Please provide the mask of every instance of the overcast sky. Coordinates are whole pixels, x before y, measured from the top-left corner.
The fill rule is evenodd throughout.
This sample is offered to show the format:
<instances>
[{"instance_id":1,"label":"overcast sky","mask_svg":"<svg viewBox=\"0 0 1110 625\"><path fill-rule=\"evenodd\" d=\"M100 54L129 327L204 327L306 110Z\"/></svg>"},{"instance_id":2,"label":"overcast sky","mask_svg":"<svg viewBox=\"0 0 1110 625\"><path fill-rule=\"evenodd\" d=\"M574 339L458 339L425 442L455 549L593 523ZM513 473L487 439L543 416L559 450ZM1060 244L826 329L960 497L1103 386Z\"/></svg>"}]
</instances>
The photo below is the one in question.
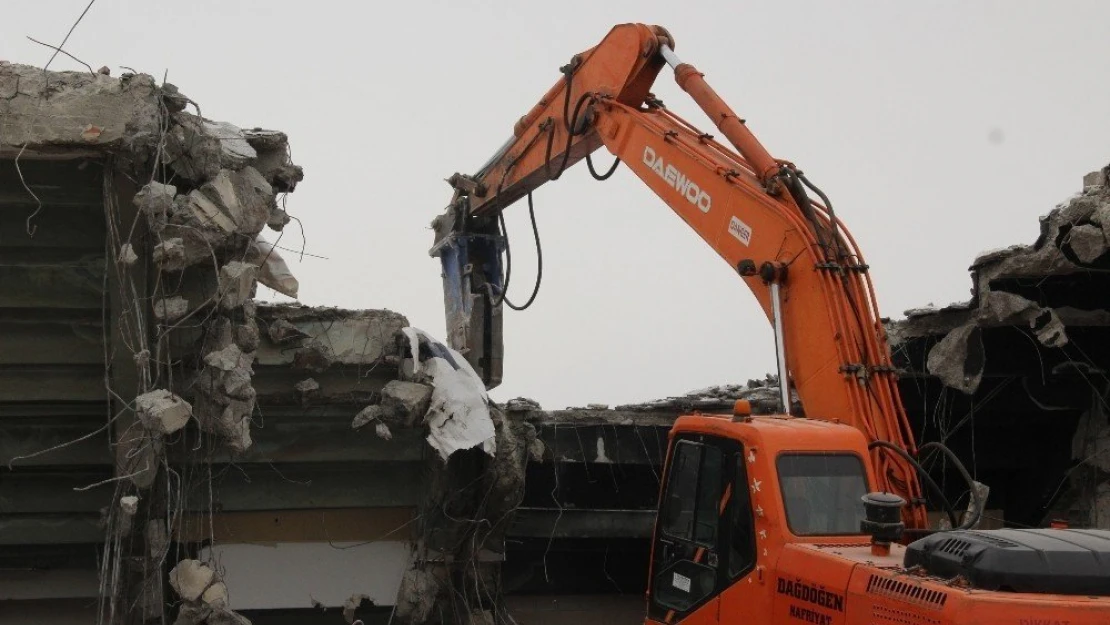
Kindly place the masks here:
<instances>
[{"instance_id":1,"label":"overcast sky","mask_svg":"<svg viewBox=\"0 0 1110 625\"><path fill-rule=\"evenodd\" d=\"M883 315L900 318L904 309L967 299L969 263L981 250L1035 240L1039 216L1080 189L1081 176L1110 160L1110 2L975 2L801 1L782 3L566 0L562 2L375 2L196 0L185 2L98 0L65 47L92 66L131 67L177 84L210 118L286 131L307 178L289 198L289 211L303 221L307 252L327 258L289 258L305 304L399 310L415 325L442 336L444 324L438 262L427 255L433 237L427 226L451 196L444 179L455 171L474 172L511 133L512 126L559 77L558 67L602 39L614 24L635 21L665 25L675 37L678 56L698 67L776 157L794 160L829 194L872 266ZM494 397L532 396L547 407L642 400L760 376L774 368L772 334L754 299L729 267L626 169L604 184L591 180L583 165L534 194L545 255L544 285L535 306L523 313L507 311L505 381ZM42 65L52 53L25 37L59 43L88 0L49 0L14 4L0 23L0 59ZM526 298L535 266L524 203L507 211L513 243L515 299ZM665 70L654 90L672 109L708 128L708 123ZM301 234L293 224L279 245L301 248ZM78 63L59 57L51 69L80 69Z\"/></svg>"}]
</instances>

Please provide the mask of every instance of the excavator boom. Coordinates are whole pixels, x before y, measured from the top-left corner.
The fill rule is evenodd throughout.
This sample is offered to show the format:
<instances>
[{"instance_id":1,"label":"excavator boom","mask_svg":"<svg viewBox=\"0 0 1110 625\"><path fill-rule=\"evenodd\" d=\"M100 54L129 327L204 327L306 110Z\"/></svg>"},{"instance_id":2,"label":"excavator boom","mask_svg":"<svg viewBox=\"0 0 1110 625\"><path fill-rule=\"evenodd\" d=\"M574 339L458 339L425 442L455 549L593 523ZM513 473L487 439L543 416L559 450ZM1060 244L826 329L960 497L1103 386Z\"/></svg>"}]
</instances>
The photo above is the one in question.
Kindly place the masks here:
<instances>
[{"instance_id":1,"label":"excavator boom","mask_svg":"<svg viewBox=\"0 0 1110 625\"><path fill-rule=\"evenodd\" d=\"M671 431L652 543L646 622L655 625L745 622L775 624L1092 625L1110 622L1110 532L1095 530L971 530L984 503L970 475L952 452L936 441L920 446L920 452L943 451L971 488L974 513L952 532L928 531L918 480L920 475L957 525L955 512L916 458L916 447L901 402L866 263L827 199L794 164L773 158L694 67L678 59L671 36L662 28L631 24L615 27L598 46L574 57L562 70L563 76L515 126L512 139L474 176L452 175L455 194L447 212L434 223L443 271L449 338L493 387L500 381L501 306L522 308L505 297L512 264L502 273L501 256L510 257L501 211L530 194L584 158L597 179L590 154L604 145L734 269L759 302L775 330L783 415L752 417L739 401L733 414L679 416ZM677 83L708 116L726 141L720 142L669 111L649 90L665 65L672 67ZM790 384L795 387L808 419L791 417ZM898 542L909 533L918 538L905 547Z\"/></svg>"},{"instance_id":2,"label":"excavator boom","mask_svg":"<svg viewBox=\"0 0 1110 625\"><path fill-rule=\"evenodd\" d=\"M499 381L500 301L501 285L500 247L491 243L501 235L493 216L603 146L617 157L711 246L740 275L775 327L785 412L791 410L787 386L792 382L807 416L855 425L872 441L886 441L913 453L914 441L898 393L894 371L866 265L850 235L828 205L810 200L805 187L818 191L792 163L774 159L693 66L681 62L673 52L674 42L665 29L637 24L617 25L598 46L576 56L562 69L563 76L515 126L513 137L476 176L453 175L456 195L446 217L437 221L437 245L432 251L444 261L450 340L495 385ZM659 72L669 63L678 83L706 113L730 145L723 144L670 111L649 92ZM900 458L875 451L881 488L922 504L915 471ZM912 525L925 527L923 505L911 505Z\"/></svg>"}]
</instances>

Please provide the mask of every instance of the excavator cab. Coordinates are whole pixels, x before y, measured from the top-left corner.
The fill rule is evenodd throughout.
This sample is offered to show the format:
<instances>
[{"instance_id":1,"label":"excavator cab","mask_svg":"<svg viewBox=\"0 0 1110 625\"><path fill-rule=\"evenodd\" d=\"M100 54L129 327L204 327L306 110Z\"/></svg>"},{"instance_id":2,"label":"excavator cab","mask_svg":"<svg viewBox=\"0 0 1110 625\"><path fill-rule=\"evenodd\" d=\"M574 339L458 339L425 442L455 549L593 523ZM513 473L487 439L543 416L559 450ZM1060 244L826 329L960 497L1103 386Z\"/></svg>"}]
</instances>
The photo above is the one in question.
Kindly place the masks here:
<instances>
[{"instance_id":1,"label":"excavator cab","mask_svg":"<svg viewBox=\"0 0 1110 625\"><path fill-rule=\"evenodd\" d=\"M653 543L648 612L649 623L716 622L723 603L739 607L756 622L769 615L772 605L767 599L768 571L784 545L802 542L830 542L867 546L872 539L860 530L865 517L863 499L874 480L868 465L866 440L858 430L849 426L789 417L769 417L693 415L680 418L672 431L665 469Z\"/></svg>"},{"instance_id":2,"label":"excavator cab","mask_svg":"<svg viewBox=\"0 0 1110 625\"><path fill-rule=\"evenodd\" d=\"M1045 530L936 531L906 545L896 543L903 530L900 496L870 492L877 483L865 436L852 426L788 416L694 415L678 418L672 431L662 481L648 584L647 623L662 625L731 623L853 625L1105 625L1110 609L1110 532L1095 530Z\"/></svg>"}]
</instances>

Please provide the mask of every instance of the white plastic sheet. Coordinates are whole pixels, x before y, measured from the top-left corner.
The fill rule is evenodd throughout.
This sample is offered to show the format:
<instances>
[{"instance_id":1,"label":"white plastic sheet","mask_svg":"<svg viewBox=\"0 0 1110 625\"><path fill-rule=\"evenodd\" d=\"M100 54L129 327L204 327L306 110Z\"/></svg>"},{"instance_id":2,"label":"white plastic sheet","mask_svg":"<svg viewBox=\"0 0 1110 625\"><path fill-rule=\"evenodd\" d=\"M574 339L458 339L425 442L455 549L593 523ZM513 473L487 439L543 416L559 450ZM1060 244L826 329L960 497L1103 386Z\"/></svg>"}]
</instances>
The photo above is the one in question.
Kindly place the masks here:
<instances>
[{"instance_id":1,"label":"white plastic sheet","mask_svg":"<svg viewBox=\"0 0 1110 625\"><path fill-rule=\"evenodd\" d=\"M425 419L429 429L428 442L445 460L458 450L481 446L482 450L492 456L496 449L495 431L489 409L489 399L483 382L462 355L418 328L406 327L403 331L409 340L414 373L424 372L432 378L433 388L430 407ZM423 358L421 346L425 347Z\"/></svg>"}]
</instances>

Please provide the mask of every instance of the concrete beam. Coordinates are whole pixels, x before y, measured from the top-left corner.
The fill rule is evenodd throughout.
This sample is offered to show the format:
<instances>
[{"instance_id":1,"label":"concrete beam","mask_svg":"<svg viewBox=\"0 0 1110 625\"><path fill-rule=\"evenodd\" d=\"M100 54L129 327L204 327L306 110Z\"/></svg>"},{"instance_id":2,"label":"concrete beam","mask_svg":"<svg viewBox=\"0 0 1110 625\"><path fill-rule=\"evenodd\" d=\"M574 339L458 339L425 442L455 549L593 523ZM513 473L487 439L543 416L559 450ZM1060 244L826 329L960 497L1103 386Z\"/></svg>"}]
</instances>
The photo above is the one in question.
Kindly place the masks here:
<instances>
[{"instance_id":1,"label":"concrete beam","mask_svg":"<svg viewBox=\"0 0 1110 625\"><path fill-rule=\"evenodd\" d=\"M667 448L667 436L670 426L623 425L610 423L591 425L571 425L550 422L537 424L537 433L545 447L544 462L585 462L596 463L661 464Z\"/></svg>"},{"instance_id":2,"label":"concrete beam","mask_svg":"<svg viewBox=\"0 0 1110 625\"><path fill-rule=\"evenodd\" d=\"M68 544L90 544L103 542L105 532L99 525L99 514L87 514L48 515L32 515L9 517L0 515L0 545L10 546L23 545Z\"/></svg>"},{"instance_id":3,"label":"concrete beam","mask_svg":"<svg viewBox=\"0 0 1110 625\"><path fill-rule=\"evenodd\" d=\"M60 449L22 460L14 460L13 467L23 467L57 465L65 466L80 465L110 465L113 459L109 449L109 437L106 430L79 442L68 444L102 428L107 418L104 408L100 407L99 414L92 418L48 417L13 419L0 418L0 466L6 467L14 458L33 455L43 451L63 445Z\"/></svg>"},{"instance_id":4,"label":"concrete beam","mask_svg":"<svg viewBox=\"0 0 1110 625\"><path fill-rule=\"evenodd\" d=\"M212 503L218 510L229 511L357 508L415 506L422 496L424 480L421 462L371 462L367 463L337 463L314 465L213 465L212 470ZM111 504L112 484L86 490L76 490L112 477L112 466L106 466L102 470L68 471L14 471L6 473L0 483L0 515L96 513L103 507ZM208 475L207 471L195 477L185 503L185 509L200 511L209 509L209 491L206 481Z\"/></svg>"},{"instance_id":5,"label":"concrete beam","mask_svg":"<svg viewBox=\"0 0 1110 625\"><path fill-rule=\"evenodd\" d=\"M519 508L516 512L513 524L508 533L509 537L524 538L645 538L652 536L656 515L654 510L559 509L541 508Z\"/></svg>"},{"instance_id":6,"label":"concrete beam","mask_svg":"<svg viewBox=\"0 0 1110 625\"><path fill-rule=\"evenodd\" d=\"M269 325L279 319L286 321L309 337L327 346L335 356L334 362L343 365L370 365L380 360L392 346L395 334L409 323L404 316L388 310L372 310L354 311L314 308L303 306L280 305L276 306L260 306L258 310L258 320L264 338L257 353L257 364L261 366L287 366L293 363L296 349L301 343L277 344L269 336Z\"/></svg>"},{"instance_id":7,"label":"concrete beam","mask_svg":"<svg viewBox=\"0 0 1110 625\"><path fill-rule=\"evenodd\" d=\"M42 322L30 320L11 321L0 319L0 365L52 365L56 364L77 365L102 365L105 357L102 341L102 326L98 323L70 323Z\"/></svg>"},{"instance_id":8,"label":"concrete beam","mask_svg":"<svg viewBox=\"0 0 1110 625\"><path fill-rule=\"evenodd\" d=\"M107 394L104 385L103 365L33 366L8 366L0 365L0 395L6 402L57 401L92 402L104 400Z\"/></svg>"},{"instance_id":9,"label":"concrete beam","mask_svg":"<svg viewBox=\"0 0 1110 625\"><path fill-rule=\"evenodd\" d=\"M356 410L352 409L338 419L318 420L299 418L282 418L266 409L258 427L252 428L253 445L243 452L234 455L223 449L210 456L207 449L197 452L197 430L191 427L183 438L168 448L171 463L200 463L210 461L220 463L273 463L277 464L343 462L415 462L423 459L425 445L422 431L395 428L392 440L386 441L376 436L372 427L353 431L350 424Z\"/></svg>"},{"instance_id":10,"label":"concrete beam","mask_svg":"<svg viewBox=\"0 0 1110 625\"><path fill-rule=\"evenodd\" d=\"M16 148L45 146L114 147L139 133L158 134L160 106L157 87L150 75L134 75L125 81L120 78L83 72L45 72L39 68L15 64L0 66L0 145Z\"/></svg>"},{"instance_id":11,"label":"concrete beam","mask_svg":"<svg viewBox=\"0 0 1110 625\"><path fill-rule=\"evenodd\" d=\"M4 287L0 292L0 308L43 308L100 309L104 295L104 263L102 259L68 265L42 266L0 266L0 282Z\"/></svg>"},{"instance_id":12,"label":"concrete beam","mask_svg":"<svg viewBox=\"0 0 1110 625\"><path fill-rule=\"evenodd\" d=\"M188 542L202 542L211 539L219 543L257 543L392 540L409 540L416 535L416 509L412 507L380 507L319 510L293 510L233 512L218 512L211 518L206 514L191 515L184 519L175 534L174 540Z\"/></svg>"},{"instance_id":13,"label":"concrete beam","mask_svg":"<svg viewBox=\"0 0 1110 625\"><path fill-rule=\"evenodd\" d=\"M224 473L215 483L217 509L231 511L387 507L415 506L423 496L425 482L421 463L391 462L387 463L347 463L325 466L291 466L247 465L243 467L214 467L214 472L224 468ZM189 509L202 510L207 508L207 488L204 493L196 493Z\"/></svg>"}]
</instances>

